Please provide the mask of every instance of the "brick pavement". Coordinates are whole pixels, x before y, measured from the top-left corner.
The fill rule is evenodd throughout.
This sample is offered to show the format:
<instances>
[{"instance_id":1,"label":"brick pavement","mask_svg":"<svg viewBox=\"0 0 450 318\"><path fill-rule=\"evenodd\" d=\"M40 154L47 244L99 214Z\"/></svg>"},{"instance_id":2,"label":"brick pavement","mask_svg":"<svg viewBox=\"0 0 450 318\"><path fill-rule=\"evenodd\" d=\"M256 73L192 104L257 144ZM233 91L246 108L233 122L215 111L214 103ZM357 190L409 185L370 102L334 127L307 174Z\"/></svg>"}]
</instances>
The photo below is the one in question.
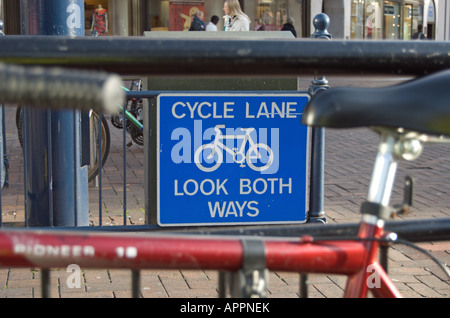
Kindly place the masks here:
<instances>
[{"instance_id":1,"label":"brick pavement","mask_svg":"<svg viewBox=\"0 0 450 318\"><path fill-rule=\"evenodd\" d=\"M367 129L345 130L330 130L326 131L325 207L328 223L357 222L359 206L365 198L378 139L376 135ZM392 202L400 202L402 195L401 180L406 173L416 178L415 199L411 214L401 217L407 219L450 217L450 185L447 181L450 175L450 145L426 145L425 152L417 161L400 164ZM448 298L450 294L449 281L433 262L425 256L406 246L398 245L389 250L389 272L395 284L406 297L423 298ZM141 296L147 298L176 298L217 297L217 273L213 271L144 270L141 274ZM130 297L131 276L129 270L91 269L82 269L82 288L68 289L67 280L70 275L65 269L51 269L51 296L55 298L78 298L82 297L121 298ZM123 176L122 132L110 125L113 137L109 158L104 168L102 194L103 226L123 224ZM4 223L24 221L23 194L22 156L14 121L7 121L7 133L6 138L10 163L10 186L2 193L2 215ZM127 183L126 190L127 210L126 219L128 224L142 224L144 220L143 164L144 160L143 149L136 145L127 148ZM2 268L0 272L0 297L15 298L40 297L40 269ZM309 275L309 298L333 298L342 296L346 278L338 275ZM299 298L299 277L298 273L270 272L269 298ZM448 264L450 260L450 242L427 242L418 244ZM394 81L377 78L364 81L359 80L351 82L347 79L331 78L329 83L333 86L344 84L371 86L387 85ZM98 190L91 185L89 201L92 225L98 225ZM15 108L7 107L7 117L13 119ZM299 81L302 87L309 86L309 79Z\"/></svg>"}]
</instances>

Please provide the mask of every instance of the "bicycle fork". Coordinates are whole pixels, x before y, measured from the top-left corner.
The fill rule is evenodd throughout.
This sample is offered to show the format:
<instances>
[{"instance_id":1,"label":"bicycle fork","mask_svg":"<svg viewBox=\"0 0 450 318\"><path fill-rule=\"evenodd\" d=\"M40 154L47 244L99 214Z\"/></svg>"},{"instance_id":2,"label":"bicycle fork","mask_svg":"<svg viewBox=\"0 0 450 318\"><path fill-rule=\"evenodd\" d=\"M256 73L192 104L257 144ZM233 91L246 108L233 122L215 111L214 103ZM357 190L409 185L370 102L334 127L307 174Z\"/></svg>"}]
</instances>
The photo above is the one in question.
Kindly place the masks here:
<instances>
[{"instance_id":1,"label":"bicycle fork","mask_svg":"<svg viewBox=\"0 0 450 318\"><path fill-rule=\"evenodd\" d=\"M397 131L385 129L380 131L381 139L378 150L370 183L367 200L361 207L362 219L360 227L358 231L358 238L362 240L366 250L364 265L360 271L353 275L349 276L344 297L366 297L369 288L375 296L386 297L401 297L400 293L377 260L377 253L380 243L375 240L384 238L386 234L384 231L384 220L388 219L395 213L394 209L389 206L389 202L392 190L394 184L398 161L402 158L410 160L417 158L421 151L422 146L418 139L413 137L409 138L404 134Z\"/></svg>"}]
</instances>

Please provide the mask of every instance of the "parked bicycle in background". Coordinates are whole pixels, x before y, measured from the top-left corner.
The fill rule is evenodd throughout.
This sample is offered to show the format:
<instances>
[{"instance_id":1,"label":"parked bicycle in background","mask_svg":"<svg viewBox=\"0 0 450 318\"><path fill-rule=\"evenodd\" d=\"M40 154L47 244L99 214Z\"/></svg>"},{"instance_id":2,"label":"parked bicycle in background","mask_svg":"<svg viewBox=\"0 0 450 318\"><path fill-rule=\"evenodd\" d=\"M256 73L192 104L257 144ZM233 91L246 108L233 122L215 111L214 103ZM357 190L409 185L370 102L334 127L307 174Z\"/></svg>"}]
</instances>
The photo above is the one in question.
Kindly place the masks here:
<instances>
[{"instance_id":1,"label":"parked bicycle in background","mask_svg":"<svg viewBox=\"0 0 450 318\"><path fill-rule=\"evenodd\" d=\"M91 109L89 112L90 150L90 164L88 167L88 182L93 181L99 173L100 166L98 158L99 152L101 148L102 168L106 164L111 145L111 136L107 118L103 115L101 115ZM125 102L124 106L120 106L121 114L111 116L111 122L113 126L119 129L123 129L123 112L125 109L126 121L126 129L132 140L126 145L131 146L133 142L140 146L144 146L143 127L143 104L142 99L131 98ZM23 149L23 110L22 105L18 105L16 111L16 116L15 120L18 133L18 138L21 146ZM124 87L122 89L126 91L142 90L142 80L135 80L131 82L130 90ZM101 119L101 132L99 129L100 117ZM99 143L101 138L101 147Z\"/></svg>"},{"instance_id":2,"label":"parked bicycle in background","mask_svg":"<svg viewBox=\"0 0 450 318\"><path fill-rule=\"evenodd\" d=\"M124 108L122 108L122 113L118 115L111 116L111 122L113 126L119 129L123 129L123 112L125 108L126 122L126 129L132 140L126 145L131 146L133 142L140 146L144 146L143 125L143 100L140 98L132 98L128 99ZM131 80L131 84L129 89L125 88L122 88L126 91L142 91L142 80Z\"/></svg>"}]
</instances>

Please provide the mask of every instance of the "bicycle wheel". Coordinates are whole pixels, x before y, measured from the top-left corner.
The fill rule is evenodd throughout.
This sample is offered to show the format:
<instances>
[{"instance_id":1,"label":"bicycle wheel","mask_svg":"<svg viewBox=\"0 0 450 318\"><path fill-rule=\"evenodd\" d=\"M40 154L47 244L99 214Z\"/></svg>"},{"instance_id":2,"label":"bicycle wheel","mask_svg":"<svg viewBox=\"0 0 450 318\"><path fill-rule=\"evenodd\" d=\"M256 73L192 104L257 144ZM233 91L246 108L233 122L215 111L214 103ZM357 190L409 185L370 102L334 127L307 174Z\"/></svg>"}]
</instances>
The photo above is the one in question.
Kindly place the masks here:
<instances>
[{"instance_id":1,"label":"bicycle wheel","mask_svg":"<svg viewBox=\"0 0 450 318\"><path fill-rule=\"evenodd\" d=\"M99 147L98 142L98 134L99 136L98 127L98 114L91 110L90 115L90 133L91 137L90 160L90 164L88 167L88 181L90 182L97 176L99 171L98 152ZM102 117L102 167L106 162L110 148L110 134L109 127L107 121L103 115ZM16 110L16 125L18 134L19 143L23 149L23 116L22 107L23 106L19 105Z\"/></svg>"},{"instance_id":2,"label":"bicycle wheel","mask_svg":"<svg viewBox=\"0 0 450 318\"><path fill-rule=\"evenodd\" d=\"M22 114L23 114L21 105L18 105L16 109L16 127L18 132L18 136L19 142L22 148L23 148L23 139L22 120Z\"/></svg>"},{"instance_id":3,"label":"bicycle wheel","mask_svg":"<svg viewBox=\"0 0 450 318\"><path fill-rule=\"evenodd\" d=\"M198 148L195 153L194 157L194 161L199 169L205 172L211 172L216 170L222 164L223 160L223 155L221 150L216 148L213 144L205 144Z\"/></svg>"},{"instance_id":4,"label":"bicycle wheel","mask_svg":"<svg viewBox=\"0 0 450 318\"><path fill-rule=\"evenodd\" d=\"M274 155L272 149L268 145L262 144L256 144L251 147L248 151L246 157L248 166L255 171L261 172L267 170L272 164L274 160ZM252 161L255 160L255 162Z\"/></svg>"},{"instance_id":5,"label":"bicycle wheel","mask_svg":"<svg viewBox=\"0 0 450 318\"><path fill-rule=\"evenodd\" d=\"M98 158L99 146L99 130L98 128L99 116L96 112L92 111L90 113L90 138L91 142L90 153L90 164L88 167L88 181L91 182L98 175L100 166ZM101 146L102 156L101 154L102 162L102 168L105 164L109 153L110 147L110 132L108 123L104 116L102 116L102 126L101 135L102 141Z\"/></svg>"}]
</instances>

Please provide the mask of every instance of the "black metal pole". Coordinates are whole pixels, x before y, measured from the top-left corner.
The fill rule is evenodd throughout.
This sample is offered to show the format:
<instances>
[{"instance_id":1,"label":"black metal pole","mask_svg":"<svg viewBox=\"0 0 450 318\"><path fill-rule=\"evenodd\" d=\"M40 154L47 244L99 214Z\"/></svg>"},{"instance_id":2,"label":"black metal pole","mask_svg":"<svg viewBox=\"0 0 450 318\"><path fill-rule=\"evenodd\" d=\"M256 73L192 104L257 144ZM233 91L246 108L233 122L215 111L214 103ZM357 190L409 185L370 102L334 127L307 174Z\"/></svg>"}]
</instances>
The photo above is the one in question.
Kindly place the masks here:
<instances>
[{"instance_id":1,"label":"black metal pole","mask_svg":"<svg viewBox=\"0 0 450 318\"><path fill-rule=\"evenodd\" d=\"M42 270L41 268L41 297L44 298L50 298L50 270L48 269L43 268Z\"/></svg>"},{"instance_id":2,"label":"black metal pole","mask_svg":"<svg viewBox=\"0 0 450 318\"><path fill-rule=\"evenodd\" d=\"M301 273L300 276L299 290L300 294L300 298L308 298L308 274L305 274Z\"/></svg>"},{"instance_id":3,"label":"black metal pole","mask_svg":"<svg viewBox=\"0 0 450 318\"><path fill-rule=\"evenodd\" d=\"M28 151L25 160L28 174L26 187L27 213L27 224L32 227L88 225L88 203L83 199L87 194L87 167L81 167L80 157L76 155L80 147L80 112L64 111L53 111L30 108L24 110L23 115L28 126L25 130L24 146ZM30 39L38 38L43 35L47 37L78 36L84 36L84 2L79 0L21 0L22 22L23 34Z\"/></svg>"},{"instance_id":4,"label":"black metal pole","mask_svg":"<svg viewBox=\"0 0 450 318\"><path fill-rule=\"evenodd\" d=\"M138 270L133 270L131 271L132 283L132 298L139 298L141 297L140 293L141 287L141 272Z\"/></svg>"},{"instance_id":5,"label":"black metal pole","mask_svg":"<svg viewBox=\"0 0 450 318\"><path fill-rule=\"evenodd\" d=\"M325 159L325 129L317 127L312 128L311 145L311 162L310 185L310 196L308 216L308 221L315 223L326 223L326 217L324 209L324 181ZM323 13L316 16L313 21L315 32L310 36L313 38L331 40L331 36L328 32L330 21L329 17ZM309 90L309 94L313 96L329 88L328 82L324 76L314 77Z\"/></svg>"},{"instance_id":6,"label":"black metal pole","mask_svg":"<svg viewBox=\"0 0 450 318\"><path fill-rule=\"evenodd\" d=\"M422 75L450 68L450 42L426 41L348 41L341 40L321 41L314 39L281 39L249 40L232 39L210 40L186 39L160 39L140 37L123 38L109 37L86 37L72 38L60 36L11 36L0 37L0 62L23 64L62 66L115 72L124 75L134 74L159 76L192 75L209 76L234 75L248 76L307 75L320 76L324 74L328 76L336 74L343 75L374 75L378 74L391 75Z\"/></svg>"}]
</instances>

